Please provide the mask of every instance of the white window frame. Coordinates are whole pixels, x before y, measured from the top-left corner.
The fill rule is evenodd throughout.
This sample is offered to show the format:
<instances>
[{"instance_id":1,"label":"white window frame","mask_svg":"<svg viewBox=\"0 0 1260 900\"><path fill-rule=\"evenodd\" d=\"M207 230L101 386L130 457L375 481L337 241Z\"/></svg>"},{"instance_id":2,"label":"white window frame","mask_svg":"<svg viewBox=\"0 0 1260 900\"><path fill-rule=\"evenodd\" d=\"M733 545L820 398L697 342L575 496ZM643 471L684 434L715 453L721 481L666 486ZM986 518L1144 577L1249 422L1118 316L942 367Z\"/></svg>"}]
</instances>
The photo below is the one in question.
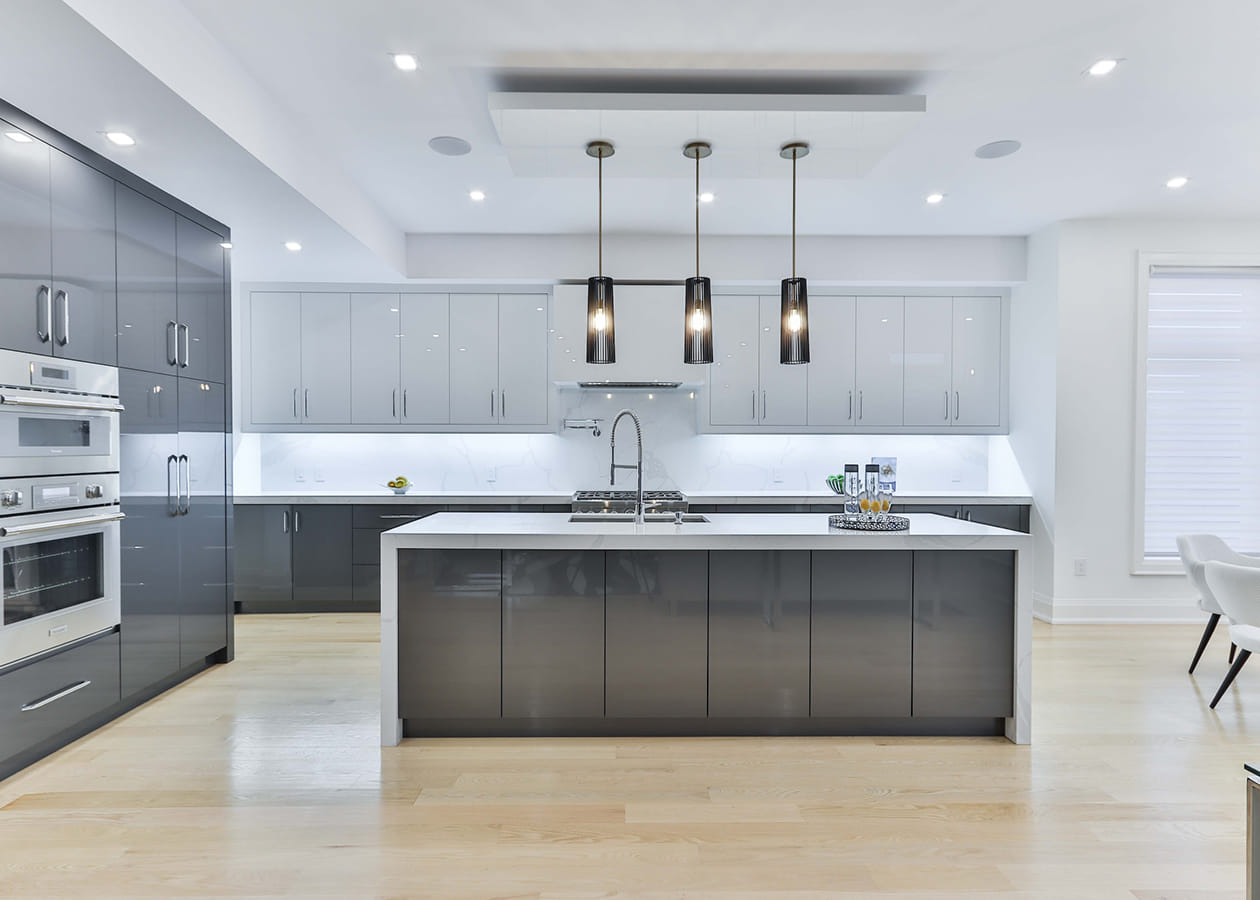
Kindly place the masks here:
<instances>
[{"instance_id":1,"label":"white window frame","mask_svg":"<svg viewBox=\"0 0 1260 900\"><path fill-rule=\"evenodd\" d=\"M1146 404L1150 269L1155 266L1182 267L1219 267L1260 268L1260 254L1193 252L1159 252L1139 251L1137 255L1135 356L1133 446L1133 482L1131 575L1184 575L1184 569L1178 559L1154 559L1145 556L1145 506L1147 413Z\"/></svg>"}]
</instances>

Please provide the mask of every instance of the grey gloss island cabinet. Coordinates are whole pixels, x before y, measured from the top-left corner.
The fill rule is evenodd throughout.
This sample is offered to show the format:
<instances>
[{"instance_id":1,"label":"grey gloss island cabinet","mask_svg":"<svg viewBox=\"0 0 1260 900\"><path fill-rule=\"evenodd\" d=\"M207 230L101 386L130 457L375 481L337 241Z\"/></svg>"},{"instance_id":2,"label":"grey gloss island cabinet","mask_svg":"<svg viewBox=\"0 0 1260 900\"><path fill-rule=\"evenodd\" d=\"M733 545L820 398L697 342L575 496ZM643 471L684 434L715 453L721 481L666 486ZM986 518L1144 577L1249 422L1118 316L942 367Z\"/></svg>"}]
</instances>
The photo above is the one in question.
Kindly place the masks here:
<instances>
[{"instance_id":1,"label":"grey gloss island cabinet","mask_svg":"<svg viewBox=\"0 0 1260 900\"><path fill-rule=\"evenodd\" d=\"M1014 551L649 550L399 549L398 554L398 702L404 735L547 734L697 734L750 733L1001 734L1003 719L1013 715L1015 556Z\"/></svg>"}]
</instances>

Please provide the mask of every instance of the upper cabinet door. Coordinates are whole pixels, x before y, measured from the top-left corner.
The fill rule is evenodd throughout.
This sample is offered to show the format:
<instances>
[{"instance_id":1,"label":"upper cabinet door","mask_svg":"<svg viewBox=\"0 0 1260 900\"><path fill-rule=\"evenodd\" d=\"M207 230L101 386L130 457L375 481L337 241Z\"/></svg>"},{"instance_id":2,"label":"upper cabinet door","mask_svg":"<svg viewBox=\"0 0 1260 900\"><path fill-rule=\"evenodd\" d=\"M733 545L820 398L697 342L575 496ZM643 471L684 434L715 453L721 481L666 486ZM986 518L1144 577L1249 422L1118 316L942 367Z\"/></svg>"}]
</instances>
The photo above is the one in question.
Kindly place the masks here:
<instances>
[{"instance_id":1,"label":"upper cabinet door","mask_svg":"<svg viewBox=\"0 0 1260 900\"><path fill-rule=\"evenodd\" d=\"M954 298L953 303L953 425L968 427L997 427L1001 422L1001 383L1002 305L999 297L976 297L972 298Z\"/></svg>"},{"instance_id":2,"label":"upper cabinet door","mask_svg":"<svg viewBox=\"0 0 1260 900\"><path fill-rule=\"evenodd\" d=\"M112 178L56 150L51 153L53 351L57 356L109 365L117 364L117 312L115 246L115 185Z\"/></svg>"},{"instance_id":3,"label":"upper cabinet door","mask_svg":"<svg viewBox=\"0 0 1260 900\"><path fill-rule=\"evenodd\" d=\"M350 312L350 295L346 293L302 293L301 298L301 320L300 333L302 390L299 401L303 423L316 424L345 424L351 421L351 377L349 337L351 329Z\"/></svg>"},{"instance_id":4,"label":"upper cabinet door","mask_svg":"<svg viewBox=\"0 0 1260 900\"><path fill-rule=\"evenodd\" d=\"M0 224L4 237L0 242L0 320L5 324L0 330L0 346L10 349L52 355L52 332L50 165L50 147L35 139L20 140L4 137L0 142ZM22 134L17 128L0 120L0 131Z\"/></svg>"},{"instance_id":5,"label":"upper cabinet door","mask_svg":"<svg viewBox=\"0 0 1260 900\"><path fill-rule=\"evenodd\" d=\"M250 419L253 424L292 425L302 421L299 397L301 382L302 346L300 342L300 324L302 316L301 294L296 293L256 292L251 295L249 327L250 359Z\"/></svg>"},{"instance_id":6,"label":"upper cabinet door","mask_svg":"<svg viewBox=\"0 0 1260 900\"><path fill-rule=\"evenodd\" d=\"M175 372L178 348L176 290L176 214L164 206L120 184L116 184L116 208L118 303L118 364L122 367L157 373Z\"/></svg>"},{"instance_id":7,"label":"upper cabinet door","mask_svg":"<svg viewBox=\"0 0 1260 900\"><path fill-rule=\"evenodd\" d=\"M856 421L855 365L856 337L855 327L856 301L850 297L815 297L809 301L809 324L811 347L807 392L808 397L807 422L809 426L851 427Z\"/></svg>"},{"instance_id":8,"label":"upper cabinet door","mask_svg":"<svg viewBox=\"0 0 1260 900\"><path fill-rule=\"evenodd\" d=\"M183 217L177 216L177 233L178 274L177 278L178 346L178 374L182 377L224 383L226 368L226 310L225 251L221 246L222 237Z\"/></svg>"},{"instance_id":9,"label":"upper cabinet door","mask_svg":"<svg viewBox=\"0 0 1260 900\"><path fill-rule=\"evenodd\" d=\"M864 297L857 300L857 346L856 359L857 413L856 426L900 426L902 422L903 378L903 341L904 303L902 298Z\"/></svg>"},{"instance_id":10,"label":"upper cabinet door","mask_svg":"<svg viewBox=\"0 0 1260 900\"><path fill-rule=\"evenodd\" d=\"M709 366L710 424L717 426L745 426L758 424L761 414L761 400L759 386L759 363L760 349L759 312L760 298L755 296L729 295L713 297L712 304L714 351L714 363Z\"/></svg>"},{"instance_id":11,"label":"upper cabinet door","mask_svg":"<svg viewBox=\"0 0 1260 900\"><path fill-rule=\"evenodd\" d=\"M951 298L905 298L903 425L917 427L944 427L949 425L952 416L951 371L952 340L951 335L953 318Z\"/></svg>"},{"instance_id":12,"label":"upper cabinet door","mask_svg":"<svg viewBox=\"0 0 1260 900\"><path fill-rule=\"evenodd\" d=\"M401 419L401 401L399 384L400 346L400 304L398 294L374 293L356 294L350 296L351 421L356 424L395 424Z\"/></svg>"},{"instance_id":13,"label":"upper cabinet door","mask_svg":"<svg viewBox=\"0 0 1260 900\"><path fill-rule=\"evenodd\" d=\"M455 295L450 305L450 422L461 424L495 424L499 416L499 388L498 367L499 357L498 296L493 294Z\"/></svg>"},{"instance_id":14,"label":"upper cabinet door","mask_svg":"<svg viewBox=\"0 0 1260 900\"><path fill-rule=\"evenodd\" d=\"M447 294L402 294L401 299L401 320L402 374L399 412L404 423L419 424L443 424L451 421L450 393L450 304Z\"/></svg>"},{"instance_id":15,"label":"upper cabinet door","mask_svg":"<svg viewBox=\"0 0 1260 900\"><path fill-rule=\"evenodd\" d=\"M781 297L764 295L760 300L760 331L759 335L760 367L759 422L764 425L786 426L806 424L807 390L808 371L813 364L801 364L783 365L780 360Z\"/></svg>"},{"instance_id":16,"label":"upper cabinet door","mask_svg":"<svg viewBox=\"0 0 1260 900\"><path fill-rule=\"evenodd\" d=\"M498 345L499 423L506 425L545 425L548 420L548 403L549 385L547 351L547 296L527 295L499 295Z\"/></svg>"}]
</instances>

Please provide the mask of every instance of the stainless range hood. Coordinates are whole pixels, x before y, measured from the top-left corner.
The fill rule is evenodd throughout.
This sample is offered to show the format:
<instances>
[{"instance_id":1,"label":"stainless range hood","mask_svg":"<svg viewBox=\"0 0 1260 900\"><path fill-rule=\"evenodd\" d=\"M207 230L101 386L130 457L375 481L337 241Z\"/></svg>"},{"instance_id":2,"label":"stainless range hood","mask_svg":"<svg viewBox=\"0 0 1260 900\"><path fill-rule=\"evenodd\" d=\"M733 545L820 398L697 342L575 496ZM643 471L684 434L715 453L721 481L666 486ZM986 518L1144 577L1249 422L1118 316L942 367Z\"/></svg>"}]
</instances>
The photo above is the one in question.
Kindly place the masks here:
<instances>
[{"instance_id":1,"label":"stainless range hood","mask_svg":"<svg viewBox=\"0 0 1260 900\"><path fill-rule=\"evenodd\" d=\"M557 382L557 386L561 388L604 391L667 391L676 390L684 387L684 382L678 381L646 381L598 380L572 382ZM698 383L689 387L699 386Z\"/></svg>"}]
</instances>

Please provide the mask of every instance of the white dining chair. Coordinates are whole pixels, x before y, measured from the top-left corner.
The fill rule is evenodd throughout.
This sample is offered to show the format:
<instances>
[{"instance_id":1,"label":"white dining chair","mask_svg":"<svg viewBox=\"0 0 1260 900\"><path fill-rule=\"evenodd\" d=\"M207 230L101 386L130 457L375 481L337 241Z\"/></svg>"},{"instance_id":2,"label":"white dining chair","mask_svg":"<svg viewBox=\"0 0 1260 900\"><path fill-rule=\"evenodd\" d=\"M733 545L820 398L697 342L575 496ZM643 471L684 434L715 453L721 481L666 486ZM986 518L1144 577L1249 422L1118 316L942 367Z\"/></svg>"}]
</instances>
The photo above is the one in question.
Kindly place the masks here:
<instances>
[{"instance_id":1,"label":"white dining chair","mask_svg":"<svg viewBox=\"0 0 1260 900\"><path fill-rule=\"evenodd\" d=\"M1204 577L1204 564L1209 561L1219 561L1241 566L1260 568L1260 558L1242 555L1233 550L1218 536L1207 534L1180 535L1176 539L1180 557L1188 578L1198 593L1198 606L1210 616L1189 668L1189 672L1193 673L1222 615L1222 610ZM1231 645L1229 661L1234 662L1235 645Z\"/></svg>"},{"instance_id":2,"label":"white dining chair","mask_svg":"<svg viewBox=\"0 0 1260 900\"><path fill-rule=\"evenodd\" d=\"M1239 650L1237 658L1227 673L1210 705L1213 710L1252 653L1260 650L1260 568L1250 565L1239 565L1226 562L1209 561L1204 564L1204 577L1224 615L1230 619L1229 631L1231 639Z\"/></svg>"}]
</instances>

